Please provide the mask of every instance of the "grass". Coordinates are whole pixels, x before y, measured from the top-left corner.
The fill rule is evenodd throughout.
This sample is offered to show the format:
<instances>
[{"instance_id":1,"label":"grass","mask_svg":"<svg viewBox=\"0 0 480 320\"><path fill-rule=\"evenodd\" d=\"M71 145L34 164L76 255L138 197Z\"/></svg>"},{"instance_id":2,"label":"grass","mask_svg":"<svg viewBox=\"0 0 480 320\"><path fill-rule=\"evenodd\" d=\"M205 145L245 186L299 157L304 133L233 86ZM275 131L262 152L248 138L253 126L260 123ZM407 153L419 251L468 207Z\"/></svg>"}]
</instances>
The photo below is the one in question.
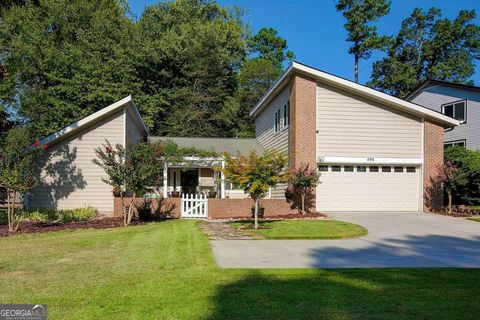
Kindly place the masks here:
<instances>
[{"instance_id":1,"label":"grass","mask_svg":"<svg viewBox=\"0 0 480 320\"><path fill-rule=\"evenodd\" d=\"M470 220L480 222L480 217L469 217L468 220Z\"/></svg>"},{"instance_id":2,"label":"grass","mask_svg":"<svg viewBox=\"0 0 480 320\"><path fill-rule=\"evenodd\" d=\"M364 227L351 223L333 220L264 220L259 222L260 229L254 230L249 230L247 231L262 236L268 239L340 239L356 237L366 235L368 231ZM231 224L236 228L245 227L249 227L253 225L253 221L237 221Z\"/></svg>"},{"instance_id":3,"label":"grass","mask_svg":"<svg viewBox=\"0 0 480 320\"><path fill-rule=\"evenodd\" d=\"M468 209L480 209L480 205L474 205L470 206L465 207Z\"/></svg>"},{"instance_id":4,"label":"grass","mask_svg":"<svg viewBox=\"0 0 480 320\"><path fill-rule=\"evenodd\" d=\"M415 269L269 270L217 269L206 236L197 229L195 221L176 220L127 228L96 230L78 230L0 239L0 302L5 303L43 303L48 305L49 319L321 319L435 319L476 318L480 312L478 300L480 293L480 269Z\"/></svg>"}]
</instances>

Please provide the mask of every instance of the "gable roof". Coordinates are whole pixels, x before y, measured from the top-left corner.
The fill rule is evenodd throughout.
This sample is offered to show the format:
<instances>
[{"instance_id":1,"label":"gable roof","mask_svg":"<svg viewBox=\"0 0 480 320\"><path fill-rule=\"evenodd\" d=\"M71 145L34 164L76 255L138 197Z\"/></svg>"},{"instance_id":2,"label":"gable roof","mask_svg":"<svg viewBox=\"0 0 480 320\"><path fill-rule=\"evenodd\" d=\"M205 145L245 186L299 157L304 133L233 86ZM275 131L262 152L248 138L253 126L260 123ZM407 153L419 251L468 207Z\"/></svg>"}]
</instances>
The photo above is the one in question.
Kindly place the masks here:
<instances>
[{"instance_id":1,"label":"gable roof","mask_svg":"<svg viewBox=\"0 0 480 320\"><path fill-rule=\"evenodd\" d=\"M471 85L463 84L452 82L437 80L429 79L427 80L426 80L406 96L405 100L409 100L410 99L418 93L429 87L439 85L458 88L466 90L480 91L480 87Z\"/></svg>"},{"instance_id":2,"label":"gable roof","mask_svg":"<svg viewBox=\"0 0 480 320\"><path fill-rule=\"evenodd\" d=\"M62 138L69 136L77 132L83 128L87 127L91 125L113 113L126 107L129 107L133 110L136 117L142 125L144 130L148 133L148 130L130 94L129 96L126 97L76 122L75 122L64 128L48 136L41 139L39 143L49 145L57 141Z\"/></svg>"},{"instance_id":3,"label":"gable roof","mask_svg":"<svg viewBox=\"0 0 480 320\"><path fill-rule=\"evenodd\" d=\"M193 147L209 151L213 151L219 154L227 152L233 154L237 152L237 151L243 154L247 154L252 150L256 150L259 154L263 154L264 150L256 138L205 138L173 137L163 137L153 136L148 138L150 142L164 141L171 141L182 147Z\"/></svg>"},{"instance_id":4,"label":"gable roof","mask_svg":"<svg viewBox=\"0 0 480 320\"><path fill-rule=\"evenodd\" d=\"M456 126L460 124L458 120L451 118L433 110L427 108L384 93L379 91L323 71L294 61L289 66L285 71L260 100L250 113L251 116L256 116L276 95L288 82L293 75L297 73L309 76L316 79L318 81L361 96L405 112L419 116L426 117L436 121L448 127Z\"/></svg>"}]
</instances>

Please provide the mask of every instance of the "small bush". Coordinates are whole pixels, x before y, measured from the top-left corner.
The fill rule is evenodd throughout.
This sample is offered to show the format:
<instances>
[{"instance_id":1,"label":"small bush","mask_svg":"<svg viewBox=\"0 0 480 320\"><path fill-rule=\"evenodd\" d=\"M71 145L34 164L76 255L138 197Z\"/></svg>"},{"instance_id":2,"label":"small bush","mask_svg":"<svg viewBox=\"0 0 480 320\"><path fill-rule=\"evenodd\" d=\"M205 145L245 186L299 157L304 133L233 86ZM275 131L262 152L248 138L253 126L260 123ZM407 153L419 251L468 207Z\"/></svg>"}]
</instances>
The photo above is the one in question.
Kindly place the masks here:
<instances>
[{"instance_id":1,"label":"small bush","mask_svg":"<svg viewBox=\"0 0 480 320\"><path fill-rule=\"evenodd\" d=\"M81 208L65 210L62 210L58 212L58 220L62 222L83 221L91 220L92 219L96 218L98 213L96 209L89 207L85 208Z\"/></svg>"},{"instance_id":2,"label":"small bush","mask_svg":"<svg viewBox=\"0 0 480 320\"><path fill-rule=\"evenodd\" d=\"M0 225L6 225L8 223L7 210L5 209L0 209Z\"/></svg>"},{"instance_id":3,"label":"small bush","mask_svg":"<svg viewBox=\"0 0 480 320\"><path fill-rule=\"evenodd\" d=\"M42 222L44 223L48 221L56 220L57 218L57 213L55 210L51 209L36 209L34 210L24 211L19 214L20 219L23 221Z\"/></svg>"}]
</instances>

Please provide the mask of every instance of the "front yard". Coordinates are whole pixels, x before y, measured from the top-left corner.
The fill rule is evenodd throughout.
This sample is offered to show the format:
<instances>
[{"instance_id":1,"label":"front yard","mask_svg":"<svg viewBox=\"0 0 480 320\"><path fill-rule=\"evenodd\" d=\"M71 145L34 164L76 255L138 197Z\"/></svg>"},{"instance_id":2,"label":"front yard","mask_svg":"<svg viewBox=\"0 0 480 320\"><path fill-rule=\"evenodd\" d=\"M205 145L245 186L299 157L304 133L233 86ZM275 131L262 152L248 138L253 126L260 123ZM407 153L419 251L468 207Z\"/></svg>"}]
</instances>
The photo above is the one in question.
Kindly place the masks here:
<instances>
[{"instance_id":1,"label":"front yard","mask_svg":"<svg viewBox=\"0 0 480 320\"><path fill-rule=\"evenodd\" d=\"M0 239L0 302L5 303L47 303L50 319L94 318L139 319L314 319L376 318L395 319L420 318L448 319L455 318L476 318L480 310L477 298L480 294L480 269L359 269L329 270L223 270L216 267L207 238L197 227L195 221L177 220L126 228L95 230L78 230Z\"/></svg>"}]
</instances>

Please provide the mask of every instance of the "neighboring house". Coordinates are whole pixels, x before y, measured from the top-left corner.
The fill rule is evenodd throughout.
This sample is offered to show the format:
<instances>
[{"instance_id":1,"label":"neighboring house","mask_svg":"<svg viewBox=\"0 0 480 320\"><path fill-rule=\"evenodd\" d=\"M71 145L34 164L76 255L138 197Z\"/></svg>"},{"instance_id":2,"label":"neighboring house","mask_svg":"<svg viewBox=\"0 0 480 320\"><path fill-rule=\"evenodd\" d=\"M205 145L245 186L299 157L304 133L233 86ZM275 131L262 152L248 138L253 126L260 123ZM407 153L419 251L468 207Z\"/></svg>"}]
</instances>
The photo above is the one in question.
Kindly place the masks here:
<instances>
[{"instance_id":1,"label":"neighboring house","mask_svg":"<svg viewBox=\"0 0 480 320\"><path fill-rule=\"evenodd\" d=\"M480 150L480 87L466 85L449 82L434 80L427 80L411 93L407 96L406 100L410 101L459 120L461 124L453 129L445 131L445 147L456 145L464 146L470 149Z\"/></svg>"},{"instance_id":2,"label":"neighboring house","mask_svg":"<svg viewBox=\"0 0 480 320\"><path fill-rule=\"evenodd\" d=\"M458 125L459 121L428 109L296 62L293 62L250 113L255 119L256 139L148 137L149 141L172 140L181 146L201 148L219 153L256 150L260 153L270 149L280 150L288 156L290 169L307 164L321 172L321 182L315 191L314 207L319 211L420 211L442 206L443 191L432 182L437 166L443 162L443 144L444 130ZM70 208L90 205L105 213L112 213L112 189L101 181L102 169L92 163L95 148L107 139L113 143L129 144L149 134L131 98L128 97L40 141L49 146L49 152L55 155L46 162L42 183L32 191L27 203L32 207ZM225 166L224 159L220 156L212 159L190 159L194 164L187 168L178 164L169 164L163 178L165 188L157 189L158 195L164 198L177 196L180 192L205 194L219 198L246 198L242 191L229 184L223 177L212 170L213 166ZM268 198L273 199L271 209L285 207L285 184L270 191ZM229 204L229 210L234 214L241 202ZM221 202L212 202L216 212L221 211Z\"/></svg>"}]
</instances>

